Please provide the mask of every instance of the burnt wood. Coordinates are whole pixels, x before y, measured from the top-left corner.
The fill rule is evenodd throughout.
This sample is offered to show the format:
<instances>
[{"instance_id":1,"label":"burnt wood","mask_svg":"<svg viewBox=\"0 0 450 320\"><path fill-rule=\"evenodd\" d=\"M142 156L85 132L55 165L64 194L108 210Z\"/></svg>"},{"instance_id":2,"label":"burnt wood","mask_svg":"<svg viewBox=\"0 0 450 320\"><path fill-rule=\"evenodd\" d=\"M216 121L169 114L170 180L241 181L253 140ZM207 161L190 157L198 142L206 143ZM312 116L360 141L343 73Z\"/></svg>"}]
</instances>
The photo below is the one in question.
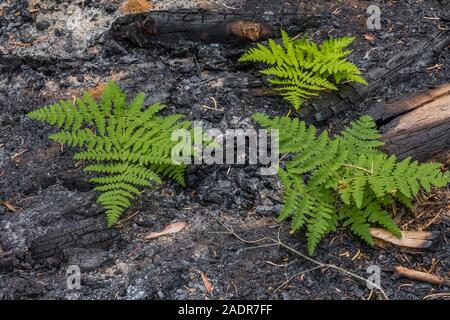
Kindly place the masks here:
<instances>
[{"instance_id":1,"label":"burnt wood","mask_svg":"<svg viewBox=\"0 0 450 320\"><path fill-rule=\"evenodd\" d=\"M73 222L62 228L47 232L46 234L33 240L30 246L30 250L33 260L37 261L54 256L59 255L63 256L65 250L72 248L108 248L112 243L118 234L115 230L107 227L106 219L102 216Z\"/></svg>"},{"instance_id":2,"label":"burnt wood","mask_svg":"<svg viewBox=\"0 0 450 320\"><path fill-rule=\"evenodd\" d=\"M380 120L383 124L380 129L383 135L382 139L385 143L384 150L388 153L395 154L401 159L411 156L413 158L419 160L426 160L443 151L450 149L450 83L439 86L434 89L428 90L409 96L400 99L392 103L375 107L369 112L373 117Z\"/></svg>"},{"instance_id":3,"label":"burnt wood","mask_svg":"<svg viewBox=\"0 0 450 320\"><path fill-rule=\"evenodd\" d=\"M109 32L113 39L120 41L127 41L141 47L151 47L158 43L168 44L180 41L199 41L209 43L213 42L229 44L244 44L278 37L282 28L291 34L301 32L320 23L322 17L296 12L253 14L234 13L224 12L212 12L201 10L175 10L173 11L155 11L123 16L114 21Z\"/></svg>"}]
</instances>

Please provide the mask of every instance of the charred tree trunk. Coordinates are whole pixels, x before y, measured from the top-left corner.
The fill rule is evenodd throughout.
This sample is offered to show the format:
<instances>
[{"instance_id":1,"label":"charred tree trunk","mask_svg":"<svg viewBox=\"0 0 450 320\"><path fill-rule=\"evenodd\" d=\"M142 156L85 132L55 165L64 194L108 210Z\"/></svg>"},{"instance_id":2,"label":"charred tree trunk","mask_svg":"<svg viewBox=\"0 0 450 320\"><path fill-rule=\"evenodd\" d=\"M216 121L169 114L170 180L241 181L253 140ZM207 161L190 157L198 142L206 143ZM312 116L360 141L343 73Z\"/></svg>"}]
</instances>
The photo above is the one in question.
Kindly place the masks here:
<instances>
[{"instance_id":1,"label":"charred tree trunk","mask_svg":"<svg viewBox=\"0 0 450 320\"><path fill-rule=\"evenodd\" d=\"M384 150L391 154L395 154L401 159L410 156L415 159L420 160L426 160L438 153L450 148L450 84L445 84L436 88L419 93L415 95L402 98L392 103L386 105L373 108L369 113L382 124L381 131L383 135L382 139L385 143Z\"/></svg>"},{"instance_id":2,"label":"charred tree trunk","mask_svg":"<svg viewBox=\"0 0 450 320\"><path fill-rule=\"evenodd\" d=\"M321 18L317 16L303 15L299 13L259 14L222 13L199 10L177 10L175 11L154 11L132 15L127 15L119 18L111 25L110 34L114 39L121 41L129 41L138 46L145 47L160 43L178 42L179 40L242 44L278 37L281 28L292 34L303 31L308 27L317 26Z\"/></svg>"}]
</instances>

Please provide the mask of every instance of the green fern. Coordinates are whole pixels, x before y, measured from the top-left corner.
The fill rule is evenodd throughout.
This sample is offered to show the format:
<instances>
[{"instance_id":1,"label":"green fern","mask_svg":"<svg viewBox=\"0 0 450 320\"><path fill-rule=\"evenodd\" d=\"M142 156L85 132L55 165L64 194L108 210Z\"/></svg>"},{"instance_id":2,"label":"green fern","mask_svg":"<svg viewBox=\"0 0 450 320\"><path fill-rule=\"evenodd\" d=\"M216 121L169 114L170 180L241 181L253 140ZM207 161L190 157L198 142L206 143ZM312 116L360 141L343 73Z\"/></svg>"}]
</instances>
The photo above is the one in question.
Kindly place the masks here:
<instances>
[{"instance_id":1,"label":"green fern","mask_svg":"<svg viewBox=\"0 0 450 320\"><path fill-rule=\"evenodd\" d=\"M269 81L280 94L298 110L302 102L314 96L318 96L320 92L327 90L337 90L336 84L346 81L357 82L363 84L368 84L361 75L361 71L352 63L344 59L351 51L346 49L355 39L351 37L346 37L326 40L319 46L307 39L291 40L286 32L282 30L282 43L278 44L270 38L267 47L260 44L244 53L238 61L243 62L260 62L270 66L261 70L261 74L269 76Z\"/></svg>"},{"instance_id":2,"label":"green fern","mask_svg":"<svg viewBox=\"0 0 450 320\"><path fill-rule=\"evenodd\" d=\"M428 192L431 186L442 187L450 183L449 172L442 173L440 163L429 163L421 164L408 158L398 162L395 156L389 156L378 150L382 143L374 121L369 116L363 116L333 138L329 137L326 131L319 134L313 125L309 126L295 118L283 117L270 118L262 114L254 114L253 119L265 128L275 129L279 130L279 153L287 153L291 155L284 168L279 170L279 177L284 189L284 205L280 213L279 221L292 217L291 227L293 232L305 226L308 242L308 252L312 254L320 240L328 233L336 229L338 222L342 221L344 226L349 226L352 232L370 244L374 244L370 232L371 225L376 224L383 226L397 236L401 236L400 230L388 213L386 208L398 201L407 205L422 189Z\"/></svg>"},{"instance_id":3,"label":"green fern","mask_svg":"<svg viewBox=\"0 0 450 320\"><path fill-rule=\"evenodd\" d=\"M157 116L158 112L166 107L161 104L154 104L147 108L143 108L144 102L144 94L140 92L127 106L125 94L115 82L109 81L98 104L87 92L75 101L63 101L38 109L27 114L29 118L41 121L56 126L62 130L50 135L50 139L65 145L82 148L74 155L74 160L82 160L92 163L84 168L85 171L92 172L100 175L89 180L99 185L94 189L101 193L97 200L106 210L107 220L110 227L116 223L126 208L130 206L132 201L140 192L139 187L148 187L161 182L160 175L167 176L184 186L184 177L185 165L175 165L171 159L171 148L177 143L171 140L172 132L177 129L187 129L192 126L190 121L182 121L183 115Z\"/></svg>"}]
</instances>

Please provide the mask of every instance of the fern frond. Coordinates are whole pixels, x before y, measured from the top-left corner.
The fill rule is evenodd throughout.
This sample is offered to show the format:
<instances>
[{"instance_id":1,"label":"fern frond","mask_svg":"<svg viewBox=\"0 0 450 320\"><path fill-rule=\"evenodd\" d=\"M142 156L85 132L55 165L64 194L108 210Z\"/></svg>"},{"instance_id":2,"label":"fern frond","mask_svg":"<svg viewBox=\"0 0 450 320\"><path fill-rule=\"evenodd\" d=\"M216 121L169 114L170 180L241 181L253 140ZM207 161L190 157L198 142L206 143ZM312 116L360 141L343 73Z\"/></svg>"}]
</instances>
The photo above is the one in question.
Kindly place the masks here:
<instances>
[{"instance_id":1,"label":"fern frond","mask_svg":"<svg viewBox=\"0 0 450 320\"><path fill-rule=\"evenodd\" d=\"M306 234L308 242L308 252L311 256L321 239L328 233L335 230L337 221L335 214L335 201L330 189L328 190L323 188L313 195L315 196L309 195L313 200L313 206L310 208Z\"/></svg>"},{"instance_id":2,"label":"fern frond","mask_svg":"<svg viewBox=\"0 0 450 320\"><path fill-rule=\"evenodd\" d=\"M281 44L277 44L274 40L270 39L267 46L260 44L244 53L238 61L243 62L249 62L262 63L270 66L261 70L261 74L268 76L268 81L276 91L280 91L280 95L297 109L305 101L325 90L338 90L332 79L337 84L343 81L356 82L367 85L367 83L361 75L361 71L352 63L346 60L346 56L352 51L344 49L353 42L354 38L347 37L325 40L319 47L314 43L306 39L292 40L284 30L281 31L282 39Z\"/></svg>"},{"instance_id":3,"label":"fern frond","mask_svg":"<svg viewBox=\"0 0 450 320\"><path fill-rule=\"evenodd\" d=\"M192 124L188 121L182 121L183 116L178 114L163 117L156 114L166 107L161 104L154 104L147 108L143 108L144 100L143 93L138 94L127 106L125 94L115 82L111 81L106 85L105 90L98 103L87 93L74 101L61 101L55 104L32 111L26 116L56 126L62 130L50 135L50 139L66 145L80 147L81 151L75 154L74 159L92 162L83 170L101 175L89 180L99 185L94 190L99 191L100 195L97 200L106 210L107 219L110 226L114 224L139 192L139 188L151 186L156 183L162 183L159 174L172 178L184 186L184 178L185 166L172 163L171 158L171 148L177 143L171 140L171 133L177 129L188 129Z\"/></svg>"},{"instance_id":4,"label":"fern frond","mask_svg":"<svg viewBox=\"0 0 450 320\"><path fill-rule=\"evenodd\" d=\"M338 135L338 138L341 142L347 148L351 148L355 151L354 154L365 153L363 154L373 153L375 150L378 154L378 148L384 145L384 143L380 141L381 135L376 128L376 124L371 117L367 116L362 116L357 120L353 122Z\"/></svg>"},{"instance_id":5,"label":"fern frond","mask_svg":"<svg viewBox=\"0 0 450 320\"><path fill-rule=\"evenodd\" d=\"M395 156L388 156L377 149L384 144L379 140L381 136L376 129L375 123L369 116L363 116L331 139L325 131L318 135L315 127L288 117L271 117L261 114L254 114L253 119L265 128L279 130L279 148L282 153L290 153L291 156L285 165L285 169L279 169L278 173L284 192L284 204L277 221L292 218L291 228L293 232L305 226L308 243L308 252L312 254L320 240L329 232L335 229L339 220L343 221L343 226L349 226L351 231L369 244L374 244L370 232L370 227L375 224L383 226L397 236L401 236L400 230L385 208L397 201L407 205L411 205L410 199L418 194L421 189L429 191L432 186L439 187L447 185L450 181L449 173L440 171L441 165L436 163L421 164L408 158L398 162ZM343 47L348 40L341 43ZM339 205L341 209L335 209Z\"/></svg>"}]
</instances>

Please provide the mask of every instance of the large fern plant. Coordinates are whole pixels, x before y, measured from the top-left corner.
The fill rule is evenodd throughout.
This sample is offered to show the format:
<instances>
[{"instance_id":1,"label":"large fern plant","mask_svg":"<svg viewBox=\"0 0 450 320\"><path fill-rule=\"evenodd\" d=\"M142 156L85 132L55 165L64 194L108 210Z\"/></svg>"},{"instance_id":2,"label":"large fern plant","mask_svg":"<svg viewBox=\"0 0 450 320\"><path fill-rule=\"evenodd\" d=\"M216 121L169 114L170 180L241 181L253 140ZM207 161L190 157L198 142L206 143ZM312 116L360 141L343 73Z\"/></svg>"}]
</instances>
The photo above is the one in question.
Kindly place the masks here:
<instances>
[{"instance_id":1,"label":"large fern plant","mask_svg":"<svg viewBox=\"0 0 450 320\"><path fill-rule=\"evenodd\" d=\"M83 96L75 101L63 101L38 109L27 114L29 118L45 122L58 127L60 131L50 135L50 139L65 145L80 147L80 151L75 154L75 160L82 160L90 163L83 170L100 174L90 180L98 185L95 190L99 191L100 195L97 200L106 210L108 225L113 225L135 197L140 193L140 187L147 187L162 181L160 175L168 176L184 186L184 178L185 164L175 165L171 159L171 149L177 143L171 140L172 132L177 129L186 129L191 126L191 122L182 120L183 116L177 114L163 117L156 114L166 106L159 104L154 104L147 108L143 108L144 102L144 94L140 92L127 106L126 95L115 82L109 81L99 102L93 99L89 93L85 92Z\"/></svg>"},{"instance_id":2,"label":"large fern plant","mask_svg":"<svg viewBox=\"0 0 450 320\"><path fill-rule=\"evenodd\" d=\"M340 221L369 244L374 244L370 232L370 225L377 224L383 226L396 235L401 236L400 231L386 209L398 202L411 206L411 200L422 189L428 192L431 186L441 187L450 183L449 172L442 173L440 163L429 163L421 164L408 158L398 162L395 156L389 156L378 150L382 143L374 121L367 115L354 122L339 135L331 139L325 131L318 136L315 126L308 126L296 119L285 117L270 118L262 114L256 114L252 117L264 127L279 130L279 153L291 155L284 168L279 170L279 176L284 188L284 204L279 217L280 222L292 216L292 230L296 231L305 225L308 244L308 252L312 254L320 240L328 233L335 230Z\"/></svg>"},{"instance_id":3,"label":"large fern plant","mask_svg":"<svg viewBox=\"0 0 450 320\"><path fill-rule=\"evenodd\" d=\"M245 62L258 62L266 64L267 68L260 70L261 74L268 75L269 81L275 90L280 91L281 95L298 110L302 102L326 90L337 90L336 84L346 81L357 82L363 84L367 84L359 69L345 58L352 50L345 50L355 39L351 37L330 38L318 46L313 42L307 39L292 40L285 31L281 31L283 43L279 44L270 38L267 46L260 44L244 53L238 61Z\"/></svg>"}]
</instances>

